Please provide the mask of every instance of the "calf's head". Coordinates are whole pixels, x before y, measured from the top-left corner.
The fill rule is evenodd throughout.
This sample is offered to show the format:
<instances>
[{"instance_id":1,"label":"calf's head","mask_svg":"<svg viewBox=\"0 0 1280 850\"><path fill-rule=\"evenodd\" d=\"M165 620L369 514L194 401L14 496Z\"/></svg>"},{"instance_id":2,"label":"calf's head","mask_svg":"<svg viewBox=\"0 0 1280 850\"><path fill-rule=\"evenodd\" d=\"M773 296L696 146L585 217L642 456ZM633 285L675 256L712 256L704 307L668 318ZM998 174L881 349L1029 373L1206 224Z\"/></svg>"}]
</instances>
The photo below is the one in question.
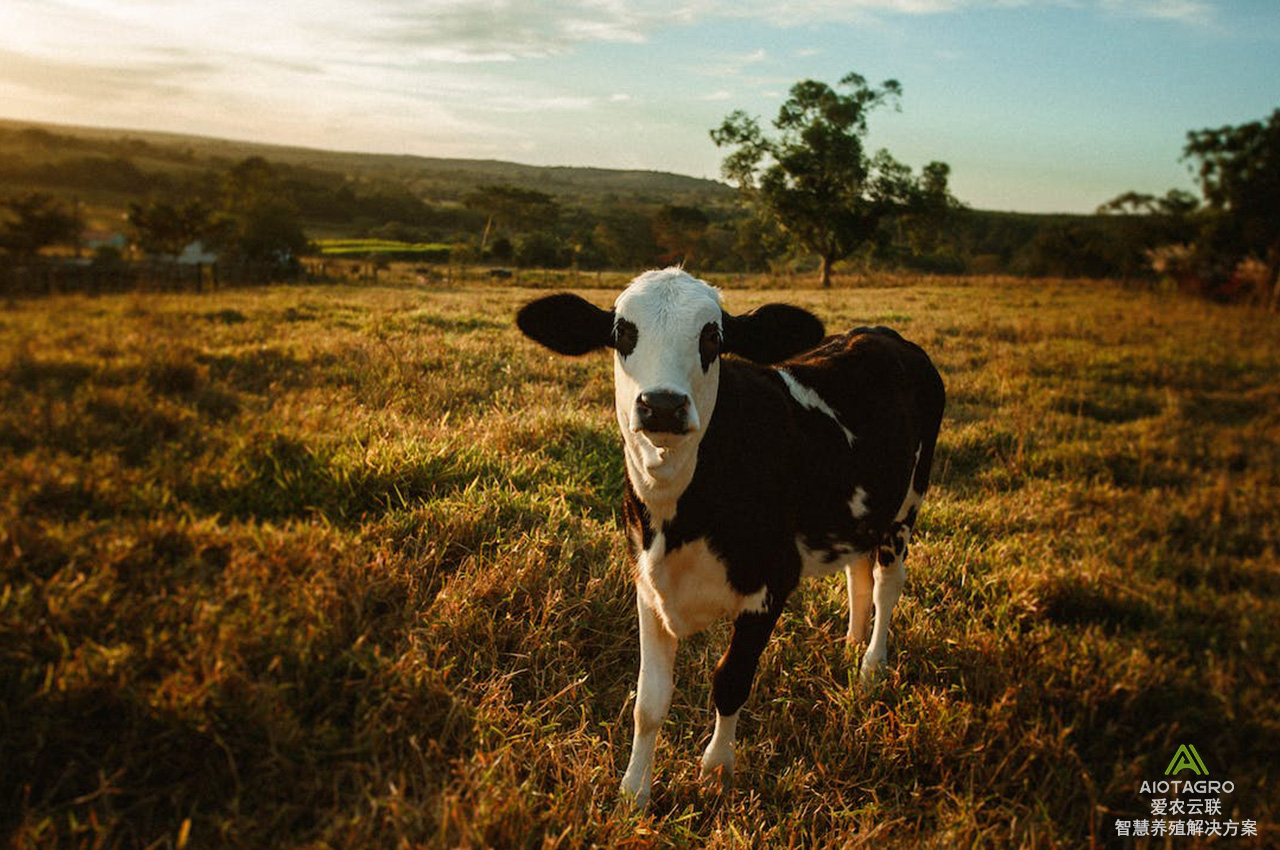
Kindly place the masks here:
<instances>
[{"instance_id":1,"label":"calf's head","mask_svg":"<svg viewBox=\"0 0 1280 850\"><path fill-rule=\"evenodd\" d=\"M655 462L660 462L669 448L699 441L717 404L721 354L735 354L760 363L776 362L811 348L823 339L823 324L809 312L788 305L770 304L742 316L732 316L722 309L718 290L677 268L642 273L618 296L612 310L601 309L573 294L559 294L532 301L519 311L516 324L526 336L561 354L579 355L607 347L614 349L615 405L619 424L629 445L635 440Z\"/></svg>"}]
</instances>

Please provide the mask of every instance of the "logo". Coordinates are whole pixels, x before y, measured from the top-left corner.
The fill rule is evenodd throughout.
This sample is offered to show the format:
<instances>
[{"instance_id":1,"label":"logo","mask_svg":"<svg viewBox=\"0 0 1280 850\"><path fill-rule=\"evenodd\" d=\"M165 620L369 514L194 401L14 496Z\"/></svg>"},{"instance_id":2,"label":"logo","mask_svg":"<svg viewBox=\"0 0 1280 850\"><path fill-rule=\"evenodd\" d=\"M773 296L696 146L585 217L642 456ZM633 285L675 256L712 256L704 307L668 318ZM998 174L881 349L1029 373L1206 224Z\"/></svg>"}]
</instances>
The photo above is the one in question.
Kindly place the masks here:
<instances>
[{"instance_id":1,"label":"logo","mask_svg":"<svg viewBox=\"0 0 1280 850\"><path fill-rule=\"evenodd\" d=\"M1207 775L1208 771L1193 745L1183 744L1177 750L1164 773L1167 776L1171 774L1176 775L1187 769L1191 770L1198 775Z\"/></svg>"},{"instance_id":2,"label":"logo","mask_svg":"<svg viewBox=\"0 0 1280 850\"><path fill-rule=\"evenodd\" d=\"M1190 769L1196 777L1205 777L1209 772L1193 744L1183 744L1178 747L1164 773L1165 779L1141 781L1138 794L1149 799L1149 812L1133 813L1115 820L1115 836L1120 837L1148 837L1161 838L1185 836L1206 839L1210 837L1258 837L1257 820L1224 818L1224 795L1233 793L1236 787L1230 779L1178 779L1177 774ZM1161 840L1160 846L1173 846Z\"/></svg>"}]
</instances>

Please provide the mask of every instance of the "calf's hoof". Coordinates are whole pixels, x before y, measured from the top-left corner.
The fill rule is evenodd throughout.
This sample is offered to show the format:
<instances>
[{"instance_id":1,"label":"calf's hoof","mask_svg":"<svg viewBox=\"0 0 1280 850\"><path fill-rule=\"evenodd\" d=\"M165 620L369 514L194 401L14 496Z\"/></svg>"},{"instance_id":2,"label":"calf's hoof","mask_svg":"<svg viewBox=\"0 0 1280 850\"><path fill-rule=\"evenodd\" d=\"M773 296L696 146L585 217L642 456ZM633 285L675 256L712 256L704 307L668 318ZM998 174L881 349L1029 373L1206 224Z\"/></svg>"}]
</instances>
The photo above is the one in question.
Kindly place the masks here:
<instances>
[{"instance_id":1,"label":"calf's hoof","mask_svg":"<svg viewBox=\"0 0 1280 850\"><path fill-rule=\"evenodd\" d=\"M643 813L647 808L650 797L650 787L631 783L625 777L619 788L618 803L619 808L625 811L636 813Z\"/></svg>"},{"instance_id":2,"label":"calf's hoof","mask_svg":"<svg viewBox=\"0 0 1280 850\"><path fill-rule=\"evenodd\" d=\"M886 659L884 655L874 656L869 654L863 658L860 670L860 681L864 684L869 684L879 679L885 670L886 664Z\"/></svg>"},{"instance_id":3,"label":"calf's hoof","mask_svg":"<svg viewBox=\"0 0 1280 850\"><path fill-rule=\"evenodd\" d=\"M715 793L723 793L733 785L734 760L731 753L728 758L716 757L710 753L703 755L699 775L699 780L702 785Z\"/></svg>"}]
</instances>

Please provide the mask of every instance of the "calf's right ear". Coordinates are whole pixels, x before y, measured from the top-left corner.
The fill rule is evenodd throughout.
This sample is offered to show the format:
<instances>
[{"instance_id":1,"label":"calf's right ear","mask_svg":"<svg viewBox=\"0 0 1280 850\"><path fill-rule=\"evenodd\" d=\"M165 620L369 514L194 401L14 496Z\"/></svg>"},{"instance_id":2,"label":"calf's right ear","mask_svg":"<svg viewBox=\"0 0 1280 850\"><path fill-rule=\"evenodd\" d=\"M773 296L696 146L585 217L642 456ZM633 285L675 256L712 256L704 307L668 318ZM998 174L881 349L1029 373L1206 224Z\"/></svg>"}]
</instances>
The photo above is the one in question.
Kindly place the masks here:
<instances>
[{"instance_id":1,"label":"calf's right ear","mask_svg":"<svg viewBox=\"0 0 1280 850\"><path fill-rule=\"evenodd\" d=\"M581 355L612 344L614 313L595 306L578 296L568 293L561 293L532 301L520 309L516 318L517 327L529 338L560 354Z\"/></svg>"}]
</instances>

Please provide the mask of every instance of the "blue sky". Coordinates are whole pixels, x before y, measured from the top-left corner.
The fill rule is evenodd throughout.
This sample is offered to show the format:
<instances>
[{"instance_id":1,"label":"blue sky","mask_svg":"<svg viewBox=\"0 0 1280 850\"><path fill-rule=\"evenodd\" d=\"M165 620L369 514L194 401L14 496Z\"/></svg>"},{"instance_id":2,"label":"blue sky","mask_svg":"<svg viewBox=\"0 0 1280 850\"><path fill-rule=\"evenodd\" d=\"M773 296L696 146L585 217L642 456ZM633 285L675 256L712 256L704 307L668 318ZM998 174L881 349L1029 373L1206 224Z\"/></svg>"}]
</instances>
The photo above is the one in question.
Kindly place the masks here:
<instances>
[{"instance_id":1,"label":"blue sky","mask_svg":"<svg viewBox=\"0 0 1280 850\"><path fill-rule=\"evenodd\" d=\"M537 164L645 168L717 178L722 155L707 135L734 108L772 119L792 82L809 77L833 82L851 70L875 82L895 77L905 89L901 112L883 111L872 117L870 142L916 167L936 158L951 164L954 194L973 207L1028 211L1088 211L1126 189L1154 192L1194 186L1179 155L1187 130L1258 119L1280 106L1280 2L1273 0L690 0L682 4L632 0L368 0L359 4L324 0L261 0L183 4L162 0L6 0L0 7L0 117L179 132L347 150L504 159Z\"/></svg>"}]
</instances>

